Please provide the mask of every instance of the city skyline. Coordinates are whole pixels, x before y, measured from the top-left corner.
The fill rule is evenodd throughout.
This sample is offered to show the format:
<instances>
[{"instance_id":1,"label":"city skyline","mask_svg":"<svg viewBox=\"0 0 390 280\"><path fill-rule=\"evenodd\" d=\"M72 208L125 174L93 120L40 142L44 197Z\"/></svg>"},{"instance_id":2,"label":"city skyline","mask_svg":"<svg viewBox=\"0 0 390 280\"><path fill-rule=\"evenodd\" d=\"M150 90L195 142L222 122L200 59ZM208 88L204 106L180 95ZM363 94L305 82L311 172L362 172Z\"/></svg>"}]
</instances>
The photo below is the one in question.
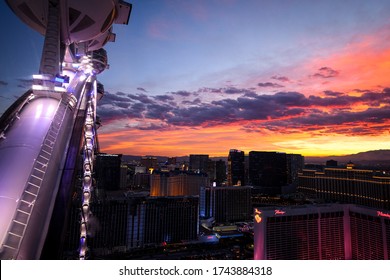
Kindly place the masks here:
<instances>
[{"instance_id":1,"label":"city skyline","mask_svg":"<svg viewBox=\"0 0 390 280\"><path fill-rule=\"evenodd\" d=\"M306 1L289 2L239 1L230 0L185 2L179 1L134 1L129 26L116 26L117 42L106 46L110 68L98 77L105 86L106 94L97 107L103 126L98 130L101 152L140 155L182 156L192 154L208 154L212 156L226 156L232 147L247 151L278 151L313 156L344 155L370 150L389 149L389 110L390 90L386 79L389 73L390 45L389 18L390 4L387 0L370 3L363 1L325 1L313 3ZM0 115L17 98L29 88L32 74L37 73L42 49L43 37L20 21L5 4L0 2L2 32L9 42L2 44L0 54L3 67L0 73Z\"/></svg>"}]
</instances>

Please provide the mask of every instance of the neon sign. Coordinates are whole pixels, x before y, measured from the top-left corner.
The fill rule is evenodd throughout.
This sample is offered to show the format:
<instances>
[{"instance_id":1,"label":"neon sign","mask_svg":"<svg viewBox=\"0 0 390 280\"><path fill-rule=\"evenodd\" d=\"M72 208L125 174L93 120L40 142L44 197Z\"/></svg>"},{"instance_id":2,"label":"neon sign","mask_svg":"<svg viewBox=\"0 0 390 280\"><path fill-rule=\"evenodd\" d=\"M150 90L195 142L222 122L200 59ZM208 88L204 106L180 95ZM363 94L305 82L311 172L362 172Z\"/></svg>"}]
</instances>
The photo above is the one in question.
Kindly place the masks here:
<instances>
[{"instance_id":1,"label":"neon sign","mask_svg":"<svg viewBox=\"0 0 390 280\"><path fill-rule=\"evenodd\" d=\"M381 211L377 211L377 215L381 217L383 217L390 218L390 214L389 213L385 213Z\"/></svg>"},{"instance_id":2,"label":"neon sign","mask_svg":"<svg viewBox=\"0 0 390 280\"><path fill-rule=\"evenodd\" d=\"M262 217L260 216L262 213L261 211L256 208L255 209L255 217L254 215L255 220L257 223L261 223L262 221Z\"/></svg>"},{"instance_id":3,"label":"neon sign","mask_svg":"<svg viewBox=\"0 0 390 280\"><path fill-rule=\"evenodd\" d=\"M274 212L275 215L284 215L286 212L282 210L276 209Z\"/></svg>"}]
</instances>

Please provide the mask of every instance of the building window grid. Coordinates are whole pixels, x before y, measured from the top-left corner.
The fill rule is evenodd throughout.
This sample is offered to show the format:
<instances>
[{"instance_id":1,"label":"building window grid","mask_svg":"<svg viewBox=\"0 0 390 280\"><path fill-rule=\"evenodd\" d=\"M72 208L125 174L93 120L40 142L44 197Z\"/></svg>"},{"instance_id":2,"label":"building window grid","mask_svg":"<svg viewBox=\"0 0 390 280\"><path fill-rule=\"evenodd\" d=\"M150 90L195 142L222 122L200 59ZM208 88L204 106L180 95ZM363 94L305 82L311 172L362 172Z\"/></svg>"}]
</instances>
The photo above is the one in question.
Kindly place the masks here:
<instances>
[{"instance_id":1,"label":"building window grid","mask_svg":"<svg viewBox=\"0 0 390 280\"><path fill-rule=\"evenodd\" d=\"M277 259L281 260L298 259L306 260L311 259L319 259L319 252L318 229L317 222L314 215L310 217L303 214L301 217L288 217L274 218L275 223L272 223L272 218L267 227L267 259Z\"/></svg>"},{"instance_id":2,"label":"building window grid","mask_svg":"<svg viewBox=\"0 0 390 280\"><path fill-rule=\"evenodd\" d=\"M389 219L385 219L384 222L385 232L387 247L387 251L388 257L390 260L390 221Z\"/></svg>"},{"instance_id":3,"label":"building window grid","mask_svg":"<svg viewBox=\"0 0 390 280\"><path fill-rule=\"evenodd\" d=\"M330 260L335 259L345 259L344 240L344 236L343 215L336 213L325 213L330 215L326 215L325 217L321 217L320 221L321 233L321 259L326 259Z\"/></svg>"},{"instance_id":4,"label":"building window grid","mask_svg":"<svg viewBox=\"0 0 390 280\"><path fill-rule=\"evenodd\" d=\"M352 254L352 259L365 260L371 259L382 260L384 259L384 252L382 236L382 229L381 224L379 218L375 218L361 214L355 213L351 213L350 221L351 223L351 232Z\"/></svg>"},{"instance_id":5,"label":"building window grid","mask_svg":"<svg viewBox=\"0 0 390 280\"><path fill-rule=\"evenodd\" d=\"M315 172L305 171L299 175L300 177L298 189L312 197L314 192L316 198L334 201L339 201L347 203L355 203L371 207L389 209L390 207L390 181L379 177L374 177L372 171L344 170L328 170L324 173L318 174ZM312 176L314 172L314 178Z\"/></svg>"}]
</instances>

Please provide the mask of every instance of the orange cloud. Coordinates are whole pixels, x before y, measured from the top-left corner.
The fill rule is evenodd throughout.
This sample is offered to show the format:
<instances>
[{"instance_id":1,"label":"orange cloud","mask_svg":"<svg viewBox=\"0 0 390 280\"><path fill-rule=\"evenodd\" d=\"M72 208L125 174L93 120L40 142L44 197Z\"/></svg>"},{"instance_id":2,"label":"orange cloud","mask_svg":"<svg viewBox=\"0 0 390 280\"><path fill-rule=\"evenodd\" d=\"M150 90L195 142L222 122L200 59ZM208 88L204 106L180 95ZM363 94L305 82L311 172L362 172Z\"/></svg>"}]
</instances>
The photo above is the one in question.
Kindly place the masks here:
<instances>
[{"instance_id":1,"label":"orange cloud","mask_svg":"<svg viewBox=\"0 0 390 280\"><path fill-rule=\"evenodd\" d=\"M315 71L324 67L329 67L338 71L339 75L327 80L322 80L312 81L312 86L318 90L331 88L332 90L347 91L352 91L355 89L378 89L378 87L385 87L389 85L388 78L390 74L390 45L388 31L388 27L377 31L377 32L363 37L358 41L350 43L342 49L326 57L320 57L306 63L303 67L306 71ZM306 80L307 84L311 82Z\"/></svg>"},{"instance_id":2,"label":"orange cloud","mask_svg":"<svg viewBox=\"0 0 390 280\"><path fill-rule=\"evenodd\" d=\"M256 89L251 87L207 88L195 93L186 92L186 104L175 98L176 104L157 104L157 100L143 100L142 106L138 106L141 96L127 96L125 101L131 105L126 111L138 112L136 120L140 124L132 126L122 124L136 121L119 119L99 132L102 151L110 153L120 153L138 155L152 155L179 156L197 153L204 153L213 156L226 156L231 148L237 148L247 152L261 150L299 153L307 156L341 155L376 149L388 149L390 138L390 90L382 90L390 86L388 80L390 73L390 36L385 28L353 42L334 53L305 62L286 73L282 71L276 76L268 77L283 84L283 92L267 95L257 93ZM258 89L275 84L268 81L256 81ZM119 132L110 132L110 127L119 127ZM205 92L210 93L207 98L202 96ZM218 95L219 99L207 100Z\"/></svg>"},{"instance_id":3,"label":"orange cloud","mask_svg":"<svg viewBox=\"0 0 390 280\"><path fill-rule=\"evenodd\" d=\"M125 130L120 132L99 134L99 138L102 149L102 152L113 153L121 153L135 155L141 155L182 156L192 154L208 154L211 156L227 156L230 149L235 148L243 150L247 153L250 151L275 151L291 153L297 153L309 156L342 155L375 149L389 149L390 135L370 136L360 135L354 136L350 136L339 134L333 134L329 132L326 134L297 131L288 133L283 130L272 132L264 130L258 131L247 131L243 130L244 124L229 125L197 129L185 128L178 128L174 130L155 132L157 131L142 131L135 129Z\"/></svg>"}]
</instances>

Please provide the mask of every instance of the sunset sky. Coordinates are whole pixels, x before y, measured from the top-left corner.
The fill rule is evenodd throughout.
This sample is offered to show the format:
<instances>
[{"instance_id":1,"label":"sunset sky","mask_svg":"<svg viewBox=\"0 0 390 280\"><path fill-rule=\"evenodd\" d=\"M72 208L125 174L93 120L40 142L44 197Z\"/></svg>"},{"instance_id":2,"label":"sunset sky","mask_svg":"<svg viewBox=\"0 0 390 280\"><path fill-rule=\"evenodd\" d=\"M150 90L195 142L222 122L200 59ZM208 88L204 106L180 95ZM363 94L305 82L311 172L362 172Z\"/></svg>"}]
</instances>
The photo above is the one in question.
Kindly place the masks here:
<instances>
[{"instance_id":1,"label":"sunset sky","mask_svg":"<svg viewBox=\"0 0 390 280\"><path fill-rule=\"evenodd\" d=\"M302 154L306 156L339 155L390 148L390 0L367 1L257 0L204 0L194 1L172 0L132 0L133 10L128 26L114 26L117 42L106 44L110 67L97 78L105 85L106 94L99 104L98 113L104 125L98 130L102 152L141 155L181 156L192 154L208 154L212 156L226 156L231 148L246 151L275 151ZM3 38L8 38L0 47L0 115L19 96L27 90L31 76L38 71L43 40L42 36L22 23L1 0L0 5L0 26Z\"/></svg>"}]
</instances>

